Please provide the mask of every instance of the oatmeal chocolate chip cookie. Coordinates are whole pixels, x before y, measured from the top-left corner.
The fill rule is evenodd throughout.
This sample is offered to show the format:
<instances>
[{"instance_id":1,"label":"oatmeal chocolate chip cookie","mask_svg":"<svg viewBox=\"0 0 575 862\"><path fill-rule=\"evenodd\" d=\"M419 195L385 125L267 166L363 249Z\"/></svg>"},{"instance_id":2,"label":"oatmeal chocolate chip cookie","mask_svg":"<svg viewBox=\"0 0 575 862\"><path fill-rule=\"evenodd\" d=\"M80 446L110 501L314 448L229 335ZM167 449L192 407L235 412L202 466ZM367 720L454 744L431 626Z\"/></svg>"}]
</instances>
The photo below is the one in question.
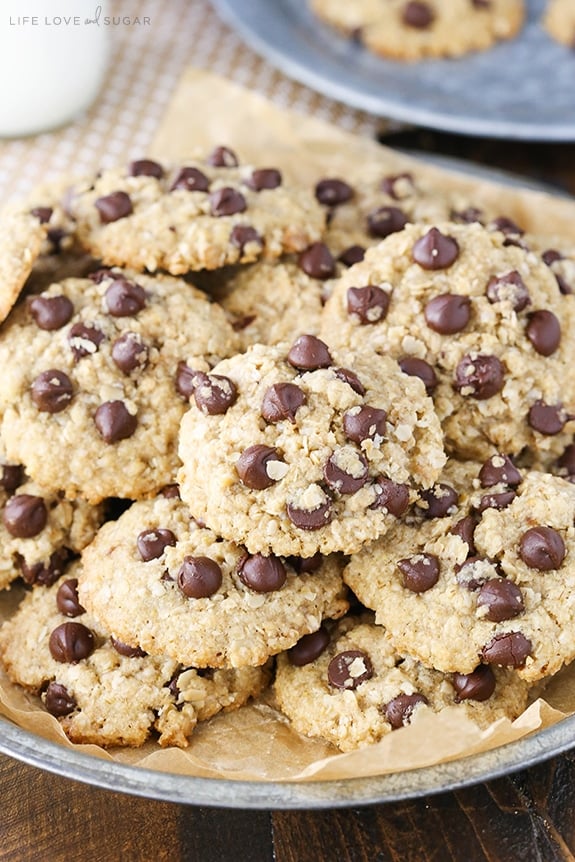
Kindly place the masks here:
<instances>
[{"instance_id":1,"label":"oatmeal chocolate chip cookie","mask_svg":"<svg viewBox=\"0 0 575 862\"><path fill-rule=\"evenodd\" d=\"M426 668L411 657L405 657L397 652L383 627L374 624L368 614L361 617L347 617L332 627L324 627L317 633L301 640L292 650L279 656L274 690L277 702L296 730L308 736L320 736L346 751L379 741L388 733L409 724L414 713L427 708L437 713L448 706L456 706L459 711L483 727L502 717L515 719L526 707L528 688L512 671L480 665L470 673L448 675Z\"/></svg>"},{"instance_id":2,"label":"oatmeal chocolate chip cookie","mask_svg":"<svg viewBox=\"0 0 575 862\"><path fill-rule=\"evenodd\" d=\"M524 21L525 11L523 0L411 0L357 0L353 3L343 3L339 0L310 0L311 7L318 17L340 30L361 40L367 48L378 54L400 60L415 61L425 57L456 57L470 52L488 49L499 40L512 38L518 33Z\"/></svg>"},{"instance_id":3,"label":"oatmeal chocolate chip cookie","mask_svg":"<svg viewBox=\"0 0 575 862\"><path fill-rule=\"evenodd\" d=\"M240 165L234 152L219 147L205 161L191 160L179 167L168 167L149 160L140 160L123 169L105 171L89 184L76 186L69 209L77 221L77 233L80 241L93 254L108 264L129 266L139 270L163 269L175 275L202 269L215 269L227 264L252 262L262 257L273 259L284 253L300 251L321 238L324 225L324 214L310 190L287 185L279 170L270 167L258 168Z\"/></svg>"},{"instance_id":4,"label":"oatmeal chocolate chip cookie","mask_svg":"<svg viewBox=\"0 0 575 862\"><path fill-rule=\"evenodd\" d=\"M365 542L382 535L395 518L403 514L417 485L429 486L436 480L445 460L441 432L435 412L420 380L406 377L393 360L380 356L375 364L371 352L334 350L312 335L302 335L291 345L253 345L246 353L221 362L209 375L197 376L191 408L182 420L179 451L183 465L179 473L181 495L195 515L226 538L243 543L251 553L295 554L307 557L320 553L357 551ZM374 303L368 314L383 314L383 308Z\"/></svg>"},{"instance_id":5,"label":"oatmeal chocolate chip cookie","mask_svg":"<svg viewBox=\"0 0 575 862\"><path fill-rule=\"evenodd\" d=\"M480 467L466 489L460 484L458 500L453 510L398 525L384 539L352 558L343 577L364 604L376 611L378 623L384 625L398 650L409 653L427 665L446 672L470 673L480 663L514 668L528 683L553 674L575 658L575 527L575 487L561 478L538 472L520 472L506 456L494 455Z\"/></svg>"},{"instance_id":6,"label":"oatmeal chocolate chip cookie","mask_svg":"<svg viewBox=\"0 0 575 862\"><path fill-rule=\"evenodd\" d=\"M221 310L190 285L168 276L153 277L112 270L100 270L87 279L68 279L31 298L15 312L0 338L0 361L4 370L0 406L1 411L0 434L9 460L24 464L29 475L43 486L96 502L108 496L137 498L151 494L173 480L178 465L177 438L180 420L187 406L187 394L180 370L189 364L204 371L236 348L236 337Z\"/></svg>"},{"instance_id":7,"label":"oatmeal chocolate chip cookie","mask_svg":"<svg viewBox=\"0 0 575 862\"><path fill-rule=\"evenodd\" d=\"M142 650L113 638L81 605L77 593L78 563L67 578L44 590L35 589L25 597L14 616L0 628L0 657L12 681L41 696L46 710L58 719L68 737L75 743L92 743L105 746L141 746L154 730L161 746L174 745L185 748L197 722L206 720L221 711L237 709L251 697L259 694L268 682L269 674L266 668L249 668L221 670L199 669L180 665L171 658L146 655Z\"/></svg>"},{"instance_id":8,"label":"oatmeal chocolate chip cookie","mask_svg":"<svg viewBox=\"0 0 575 862\"><path fill-rule=\"evenodd\" d=\"M395 356L406 373L422 377L431 392L445 435L447 449L464 457L484 459L495 449L515 454L525 448L559 454L568 441L569 422L575 406L575 386L571 369L575 306L573 296L562 296L556 276L537 254L510 243L502 230L490 231L480 225L447 223L434 227L410 225L367 252L365 259L348 270L336 283L324 310L322 337L341 347L370 349L378 354Z\"/></svg>"},{"instance_id":9,"label":"oatmeal chocolate chip cookie","mask_svg":"<svg viewBox=\"0 0 575 862\"><path fill-rule=\"evenodd\" d=\"M4 321L17 300L26 281L31 272L35 262L41 253L47 233L46 223L41 216L27 210L5 209L0 215L0 324Z\"/></svg>"},{"instance_id":10,"label":"oatmeal chocolate chip cookie","mask_svg":"<svg viewBox=\"0 0 575 862\"><path fill-rule=\"evenodd\" d=\"M341 562L336 558L297 559L246 553L244 548L216 536L213 532L198 525L191 517L189 509L177 498L159 498L134 504L119 520L105 525L83 556L84 572L80 579L80 601L120 640L136 644L152 654L166 654L186 665L217 667L240 667L262 665L271 656L294 645L304 635L316 631L325 617L337 618L347 611L346 591L341 580Z\"/></svg>"},{"instance_id":11,"label":"oatmeal chocolate chip cookie","mask_svg":"<svg viewBox=\"0 0 575 862\"><path fill-rule=\"evenodd\" d=\"M572 0L548 0L547 7L543 19L543 25L550 36L558 42L563 44L570 48L575 47L575 6Z\"/></svg>"}]
</instances>

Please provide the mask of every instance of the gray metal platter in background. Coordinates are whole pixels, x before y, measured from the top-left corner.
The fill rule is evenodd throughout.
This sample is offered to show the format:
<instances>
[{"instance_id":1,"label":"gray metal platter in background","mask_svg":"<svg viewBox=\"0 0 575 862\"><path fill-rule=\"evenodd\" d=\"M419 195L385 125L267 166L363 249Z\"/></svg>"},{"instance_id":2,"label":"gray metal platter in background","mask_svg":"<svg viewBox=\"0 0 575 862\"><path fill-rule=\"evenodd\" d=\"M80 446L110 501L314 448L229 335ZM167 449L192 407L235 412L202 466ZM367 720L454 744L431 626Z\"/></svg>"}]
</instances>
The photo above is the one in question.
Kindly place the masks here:
<instances>
[{"instance_id":1,"label":"gray metal platter in background","mask_svg":"<svg viewBox=\"0 0 575 862\"><path fill-rule=\"evenodd\" d=\"M539 25L546 0L526 0L528 19L522 31L515 39L499 43L489 50L454 59L401 63L380 58L316 20L309 9L307 0L211 0L223 19L237 30L250 46L289 76L332 98L368 112L413 124L465 134L514 139L545 141L575 141L575 51L553 41Z\"/></svg>"}]
</instances>

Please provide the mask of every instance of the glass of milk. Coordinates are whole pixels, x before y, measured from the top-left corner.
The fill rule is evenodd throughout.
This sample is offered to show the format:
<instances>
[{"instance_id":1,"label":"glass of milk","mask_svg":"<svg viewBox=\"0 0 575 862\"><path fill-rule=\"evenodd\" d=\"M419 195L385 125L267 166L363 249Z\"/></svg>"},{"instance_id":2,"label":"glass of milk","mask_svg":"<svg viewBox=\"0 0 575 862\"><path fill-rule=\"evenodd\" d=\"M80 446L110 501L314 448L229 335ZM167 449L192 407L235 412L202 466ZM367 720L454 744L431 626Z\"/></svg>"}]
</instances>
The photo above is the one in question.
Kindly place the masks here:
<instances>
[{"instance_id":1,"label":"glass of milk","mask_svg":"<svg viewBox=\"0 0 575 862\"><path fill-rule=\"evenodd\" d=\"M104 22L108 9L108 0L0 0L0 137L14 137L33 134L65 124L91 105L98 94L104 78L108 56L108 29Z\"/></svg>"}]
</instances>

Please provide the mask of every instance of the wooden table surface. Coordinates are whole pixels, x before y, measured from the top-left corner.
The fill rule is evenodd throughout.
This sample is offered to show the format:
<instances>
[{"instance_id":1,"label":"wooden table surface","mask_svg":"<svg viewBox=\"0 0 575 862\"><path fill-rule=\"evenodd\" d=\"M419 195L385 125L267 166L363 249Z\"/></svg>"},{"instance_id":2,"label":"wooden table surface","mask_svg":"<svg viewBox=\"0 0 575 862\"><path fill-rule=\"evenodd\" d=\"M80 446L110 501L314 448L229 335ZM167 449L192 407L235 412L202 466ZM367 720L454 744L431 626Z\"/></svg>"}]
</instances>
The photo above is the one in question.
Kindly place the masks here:
<instances>
[{"instance_id":1,"label":"wooden table surface","mask_svg":"<svg viewBox=\"0 0 575 862\"><path fill-rule=\"evenodd\" d=\"M0 862L58 862L62 860L138 862L161 860L201 862L336 862L452 862L500 862L551 862L575 859L575 750L529 770L468 789L400 803L323 811L250 811L201 808L138 798L95 788L52 775L0 755ZM399 133L385 143L466 158L533 177L575 194L575 144L552 145L472 139L426 131Z\"/></svg>"}]
</instances>

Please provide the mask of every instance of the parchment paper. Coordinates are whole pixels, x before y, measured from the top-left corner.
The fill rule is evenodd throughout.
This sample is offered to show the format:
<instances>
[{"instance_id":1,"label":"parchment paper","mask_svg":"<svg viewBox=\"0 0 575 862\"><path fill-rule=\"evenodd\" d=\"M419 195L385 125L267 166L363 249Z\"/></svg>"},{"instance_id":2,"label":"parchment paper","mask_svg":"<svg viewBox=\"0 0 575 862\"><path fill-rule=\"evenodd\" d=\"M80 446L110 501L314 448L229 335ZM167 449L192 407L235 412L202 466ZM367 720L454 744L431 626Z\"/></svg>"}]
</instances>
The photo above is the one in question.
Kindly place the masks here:
<instances>
[{"instance_id":1,"label":"parchment paper","mask_svg":"<svg viewBox=\"0 0 575 862\"><path fill-rule=\"evenodd\" d=\"M0 671L0 714L35 734L95 756L180 774L229 779L286 781L362 777L418 768L475 754L515 740L558 721L575 712L575 665L565 669L545 688L545 700L536 699L517 721L500 720L483 732L451 708L438 715L418 712L412 725L393 732L376 745L348 754L338 754L334 748L320 741L305 739L292 731L270 701L247 706L234 713L217 717L195 729L188 750L162 749L152 741L138 750L118 749L105 751L95 745L74 745L67 740L58 723L41 708L39 700L12 685ZM396 153L367 138L356 137L316 119L288 113L236 85L205 72L189 69L181 80L155 138L150 156L176 160L223 143L236 149L242 161L281 168L285 175L310 184L327 175L355 178L366 164L381 165L382 172L395 173L413 170L437 184L438 191L459 190L467 194L474 206L499 209L529 231L562 238L574 245L575 204L537 192L518 190L439 169ZM0 620L9 615L22 592L17 588L0 595Z\"/></svg>"}]
</instances>

